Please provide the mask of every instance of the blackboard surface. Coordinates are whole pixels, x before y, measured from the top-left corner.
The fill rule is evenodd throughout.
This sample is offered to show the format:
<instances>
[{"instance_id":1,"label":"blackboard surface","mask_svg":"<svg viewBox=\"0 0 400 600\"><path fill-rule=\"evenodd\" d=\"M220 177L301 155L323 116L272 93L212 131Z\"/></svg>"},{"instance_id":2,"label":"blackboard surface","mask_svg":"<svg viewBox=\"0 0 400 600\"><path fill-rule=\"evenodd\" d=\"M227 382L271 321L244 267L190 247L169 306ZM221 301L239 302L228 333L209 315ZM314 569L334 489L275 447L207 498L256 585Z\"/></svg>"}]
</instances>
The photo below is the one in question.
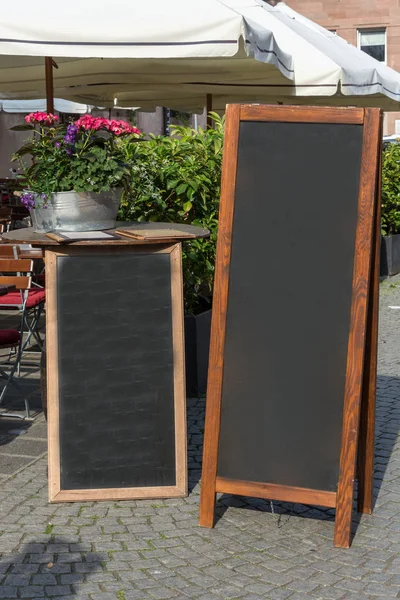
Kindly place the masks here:
<instances>
[{"instance_id":1,"label":"blackboard surface","mask_svg":"<svg viewBox=\"0 0 400 600\"><path fill-rule=\"evenodd\" d=\"M61 490L161 486L176 485L175 460L174 401L170 255L165 254L65 256L57 258L58 348L59 358L60 463Z\"/></svg>"},{"instance_id":2,"label":"blackboard surface","mask_svg":"<svg viewBox=\"0 0 400 600\"><path fill-rule=\"evenodd\" d=\"M349 328L363 128L353 124L258 122L247 121L240 124L238 160L224 356L221 423L217 475L225 478L333 491L337 490Z\"/></svg>"}]
</instances>

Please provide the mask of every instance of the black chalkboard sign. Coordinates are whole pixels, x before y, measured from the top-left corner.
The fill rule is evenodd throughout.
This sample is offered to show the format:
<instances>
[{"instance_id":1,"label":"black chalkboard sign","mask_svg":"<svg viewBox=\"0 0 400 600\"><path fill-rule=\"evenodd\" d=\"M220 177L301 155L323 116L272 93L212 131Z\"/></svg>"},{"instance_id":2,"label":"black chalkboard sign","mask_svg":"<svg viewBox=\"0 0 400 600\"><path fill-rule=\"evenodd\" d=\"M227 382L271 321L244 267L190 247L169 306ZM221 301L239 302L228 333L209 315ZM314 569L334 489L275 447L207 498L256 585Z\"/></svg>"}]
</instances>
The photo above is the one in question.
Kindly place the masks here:
<instances>
[{"instance_id":1,"label":"black chalkboard sign","mask_svg":"<svg viewBox=\"0 0 400 600\"><path fill-rule=\"evenodd\" d=\"M349 512L339 485L352 488L355 463L355 444L347 424L356 420L356 432L360 415L366 323L377 206L377 183L380 117L378 110L231 106L227 115L216 281L209 376L200 525L210 526L213 522L216 491L337 507L339 513ZM349 528L337 518L335 544L347 546Z\"/></svg>"},{"instance_id":2,"label":"black chalkboard sign","mask_svg":"<svg viewBox=\"0 0 400 600\"><path fill-rule=\"evenodd\" d=\"M53 349L48 351L50 387L49 408L51 449L50 493L51 501L176 496L186 494L186 459L184 421L185 408L183 363L182 302L180 244L165 247L155 246L106 249L94 246L70 247L58 252L47 252L46 259L47 276L53 289L54 304L46 309L54 314L54 321L48 332Z\"/></svg>"}]
</instances>

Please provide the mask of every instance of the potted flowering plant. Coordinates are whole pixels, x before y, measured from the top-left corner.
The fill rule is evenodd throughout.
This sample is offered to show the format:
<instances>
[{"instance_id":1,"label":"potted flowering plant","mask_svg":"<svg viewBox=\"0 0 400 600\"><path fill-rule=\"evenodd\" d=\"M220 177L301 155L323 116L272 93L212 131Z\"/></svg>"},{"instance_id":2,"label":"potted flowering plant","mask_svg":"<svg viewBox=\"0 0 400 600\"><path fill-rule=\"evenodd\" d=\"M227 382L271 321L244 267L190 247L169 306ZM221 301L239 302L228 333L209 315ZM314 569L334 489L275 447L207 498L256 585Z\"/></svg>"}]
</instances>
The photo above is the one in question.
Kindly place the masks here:
<instances>
[{"instance_id":1,"label":"potted flowering plant","mask_svg":"<svg viewBox=\"0 0 400 600\"><path fill-rule=\"evenodd\" d=\"M50 113L36 112L25 116L26 124L14 126L13 130L30 130L33 136L13 155L13 160L19 161L21 173L20 177L24 179L26 189L21 198L21 202L30 210L34 229L41 232L58 230L71 231L99 230L114 228L122 189L129 182L130 170L125 161L121 146L121 137L129 136L133 141L140 138L140 131L125 121L111 120L85 115L67 124L60 124L57 116ZM26 163L21 158L29 154L32 159L31 165Z\"/></svg>"}]
</instances>

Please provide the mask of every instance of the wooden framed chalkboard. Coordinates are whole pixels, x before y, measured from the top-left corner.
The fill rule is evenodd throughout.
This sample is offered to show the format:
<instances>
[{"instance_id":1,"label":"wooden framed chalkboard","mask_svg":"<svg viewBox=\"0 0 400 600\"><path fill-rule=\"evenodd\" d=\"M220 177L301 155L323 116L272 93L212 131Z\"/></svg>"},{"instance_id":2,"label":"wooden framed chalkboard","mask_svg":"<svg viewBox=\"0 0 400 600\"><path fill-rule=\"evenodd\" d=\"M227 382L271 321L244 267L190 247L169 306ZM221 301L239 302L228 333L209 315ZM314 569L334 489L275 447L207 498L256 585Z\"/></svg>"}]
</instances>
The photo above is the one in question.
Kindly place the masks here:
<instances>
[{"instance_id":1,"label":"wooden framed chalkboard","mask_svg":"<svg viewBox=\"0 0 400 600\"><path fill-rule=\"evenodd\" d=\"M49 450L49 498L51 502L110 500L183 496L187 495L186 418L184 364L181 243L120 246L99 244L89 246L65 246L46 251L47 313L47 371Z\"/></svg>"},{"instance_id":2,"label":"wooden framed chalkboard","mask_svg":"<svg viewBox=\"0 0 400 600\"><path fill-rule=\"evenodd\" d=\"M207 398L200 517L200 526L213 527L216 492L221 492L318 505L336 508L334 545L348 548L350 541L354 480L359 443L360 509L371 510L377 315L379 214L378 206L381 117L379 109L286 107L231 105L227 109Z\"/></svg>"}]
</instances>

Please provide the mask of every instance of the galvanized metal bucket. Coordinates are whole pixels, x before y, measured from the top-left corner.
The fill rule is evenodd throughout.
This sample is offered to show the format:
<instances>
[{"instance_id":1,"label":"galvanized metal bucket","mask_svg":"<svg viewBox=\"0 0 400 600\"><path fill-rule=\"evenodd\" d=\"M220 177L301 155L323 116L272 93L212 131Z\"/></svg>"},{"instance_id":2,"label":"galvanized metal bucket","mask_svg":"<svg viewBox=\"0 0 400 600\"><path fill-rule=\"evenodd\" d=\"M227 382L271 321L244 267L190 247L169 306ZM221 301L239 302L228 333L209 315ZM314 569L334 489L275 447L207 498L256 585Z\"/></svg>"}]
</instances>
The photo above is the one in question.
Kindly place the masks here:
<instances>
[{"instance_id":1,"label":"galvanized metal bucket","mask_svg":"<svg viewBox=\"0 0 400 600\"><path fill-rule=\"evenodd\" d=\"M122 189L113 189L108 192L95 193L91 192L61 192L52 194L51 199L47 201L47 208L42 207L33 209L30 212L33 227L35 232L64 231L95 231L115 228ZM37 201L41 202L40 194L35 194Z\"/></svg>"}]
</instances>

